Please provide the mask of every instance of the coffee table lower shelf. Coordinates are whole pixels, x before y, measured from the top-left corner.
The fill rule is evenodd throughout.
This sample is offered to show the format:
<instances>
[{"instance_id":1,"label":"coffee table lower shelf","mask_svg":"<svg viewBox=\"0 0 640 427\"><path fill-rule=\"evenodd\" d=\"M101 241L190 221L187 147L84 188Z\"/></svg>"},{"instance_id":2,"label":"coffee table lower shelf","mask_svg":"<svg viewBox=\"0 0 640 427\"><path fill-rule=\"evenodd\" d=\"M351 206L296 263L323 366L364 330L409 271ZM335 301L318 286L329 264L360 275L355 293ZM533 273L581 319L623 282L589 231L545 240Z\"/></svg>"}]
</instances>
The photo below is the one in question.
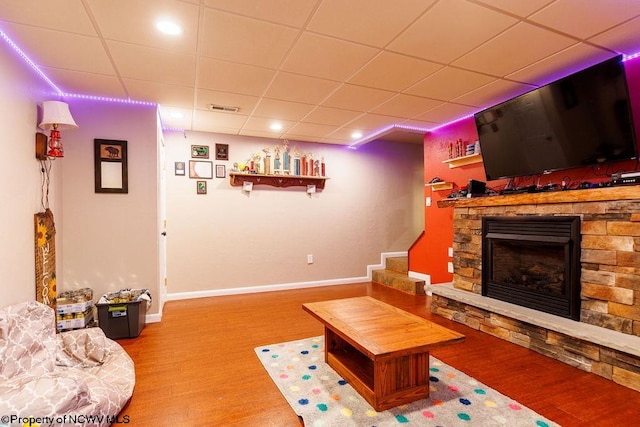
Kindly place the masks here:
<instances>
[{"instance_id":1,"label":"coffee table lower shelf","mask_svg":"<svg viewBox=\"0 0 640 427\"><path fill-rule=\"evenodd\" d=\"M377 411L381 411L420 399L428 397L429 393L429 352L423 352L401 356L379 357L372 359L360 351L329 328L325 326L325 362L347 381Z\"/></svg>"}]
</instances>

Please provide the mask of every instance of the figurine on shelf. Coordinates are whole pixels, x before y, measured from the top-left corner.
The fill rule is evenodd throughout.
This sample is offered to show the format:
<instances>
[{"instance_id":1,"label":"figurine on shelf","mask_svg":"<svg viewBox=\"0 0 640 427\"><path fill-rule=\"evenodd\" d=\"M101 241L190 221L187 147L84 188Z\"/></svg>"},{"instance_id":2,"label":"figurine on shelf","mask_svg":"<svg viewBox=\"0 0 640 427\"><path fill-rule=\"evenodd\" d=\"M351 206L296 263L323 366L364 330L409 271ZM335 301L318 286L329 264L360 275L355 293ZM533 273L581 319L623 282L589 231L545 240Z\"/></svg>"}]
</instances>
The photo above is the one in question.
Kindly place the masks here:
<instances>
[{"instance_id":1,"label":"figurine on shelf","mask_svg":"<svg viewBox=\"0 0 640 427\"><path fill-rule=\"evenodd\" d=\"M273 173L279 175L280 173L281 164L280 159L280 146L276 145L274 148L275 157L274 162L274 169Z\"/></svg>"},{"instance_id":2,"label":"figurine on shelf","mask_svg":"<svg viewBox=\"0 0 640 427\"><path fill-rule=\"evenodd\" d=\"M264 160L264 174L268 175L271 174L271 162L270 149L269 147L265 147L262 151L263 151L265 155Z\"/></svg>"},{"instance_id":3,"label":"figurine on shelf","mask_svg":"<svg viewBox=\"0 0 640 427\"><path fill-rule=\"evenodd\" d=\"M290 158L289 149L290 151L288 140L285 139L283 142L283 148L284 146L283 153L283 158L284 174L289 176L290 172Z\"/></svg>"},{"instance_id":4,"label":"figurine on shelf","mask_svg":"<svg viewBox=\"0 0 640 427\"><path fill-rule=\"evenodd\" d=\"M319 160L315 160L314 163L314 168L313 175L316 176L320 176L320 162Z\"/></svg>"}]
</instances>

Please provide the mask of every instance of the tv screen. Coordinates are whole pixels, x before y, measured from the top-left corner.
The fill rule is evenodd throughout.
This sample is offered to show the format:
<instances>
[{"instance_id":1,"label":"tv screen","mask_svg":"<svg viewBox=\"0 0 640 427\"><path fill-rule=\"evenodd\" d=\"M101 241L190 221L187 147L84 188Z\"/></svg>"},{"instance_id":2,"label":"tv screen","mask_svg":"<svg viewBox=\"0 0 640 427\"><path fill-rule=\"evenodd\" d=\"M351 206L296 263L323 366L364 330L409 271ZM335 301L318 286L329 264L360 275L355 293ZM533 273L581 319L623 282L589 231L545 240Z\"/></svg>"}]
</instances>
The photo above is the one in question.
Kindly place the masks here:
<instances>
[{"instance_id":1,"label":"tv screen","mask_svg":"<svg viewBox=\"0 0 640 427\"><path fill-rule=\"evenodd\" d=\"M482 153L487 180L548 173L552 171L602 164L635 158L637 154L628 90L622 57L618 56L489 108L474 115Z\"/></svg>"}]
</instances>

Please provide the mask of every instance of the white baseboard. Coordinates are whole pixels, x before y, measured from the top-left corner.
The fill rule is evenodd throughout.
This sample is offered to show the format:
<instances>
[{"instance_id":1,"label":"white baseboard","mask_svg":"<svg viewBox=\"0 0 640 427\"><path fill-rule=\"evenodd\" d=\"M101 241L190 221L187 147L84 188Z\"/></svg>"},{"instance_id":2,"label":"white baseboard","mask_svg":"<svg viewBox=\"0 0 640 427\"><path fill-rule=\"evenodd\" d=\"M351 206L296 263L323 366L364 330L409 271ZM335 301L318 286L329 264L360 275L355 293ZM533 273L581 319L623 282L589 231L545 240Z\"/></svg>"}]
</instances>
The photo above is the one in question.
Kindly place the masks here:
<instances>
[{"instance_id":1,"label":"white baseboard","mask_svg":"<svg viewBox=\"0 0 640 427\"><path fill-rule=\"evenodd\" d=\"M390 252L381 254L381 263L376 265L367 265L367 276L304 282L291 283L235 288L231 288L190 292L174 293L167 294L167 301L220 296L266 292L306 288L339 285L372 281L372 271L376 269L384 268L386 258L394 257L407 256L407 251L403 252Z\"/></svg>"}]
</instances>

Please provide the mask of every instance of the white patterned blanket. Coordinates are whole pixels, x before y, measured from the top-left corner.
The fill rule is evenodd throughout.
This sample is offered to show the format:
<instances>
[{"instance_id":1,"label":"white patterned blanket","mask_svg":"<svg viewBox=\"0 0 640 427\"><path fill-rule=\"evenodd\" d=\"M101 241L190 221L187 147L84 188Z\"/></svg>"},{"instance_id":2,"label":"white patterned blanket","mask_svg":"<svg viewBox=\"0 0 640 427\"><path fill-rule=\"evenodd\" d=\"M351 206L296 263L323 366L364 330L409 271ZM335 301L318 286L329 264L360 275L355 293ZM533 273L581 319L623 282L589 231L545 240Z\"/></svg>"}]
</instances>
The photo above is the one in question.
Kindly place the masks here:
<instances>
[{"instance_id":1,"label":"white patterned blanket","mask_svg":"<svg viewBox=\"0 0 640 427\"><path fill-rule=\"evenodd\" d=\"M106 426L112 423L131 396L135 382L135 374L133 361L120 345L106 337L100 328L83 329L56 334L55 313L50 307L37 302L27 302L0 309L0 413L3 417L0 425L21 425L30 417L41 417L41 424L60 426Z\"/></svg>"}]
</instances>

